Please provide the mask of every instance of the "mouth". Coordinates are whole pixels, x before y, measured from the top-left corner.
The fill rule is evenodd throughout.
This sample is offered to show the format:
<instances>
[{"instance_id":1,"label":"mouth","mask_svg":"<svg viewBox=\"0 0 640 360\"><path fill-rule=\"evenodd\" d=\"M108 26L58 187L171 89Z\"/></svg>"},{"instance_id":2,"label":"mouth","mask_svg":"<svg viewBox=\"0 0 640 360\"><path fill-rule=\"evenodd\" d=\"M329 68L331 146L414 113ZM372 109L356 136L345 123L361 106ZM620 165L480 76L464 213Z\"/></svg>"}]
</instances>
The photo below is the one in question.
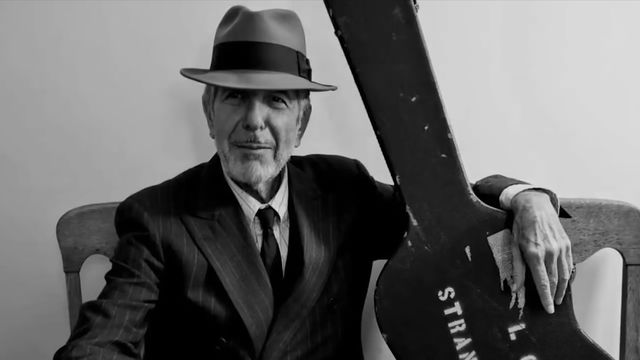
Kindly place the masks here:
<instances>
[{"instance_id":1,"label":"mouth","mask_svg":"<svg viewBox=\"0 0 640 360\"><path fill-rule=\"evenodd\" d=\"M232 142L232 145L240 149L247 150L254 150L252 151L261 150L268 150L273 148L272 144L267 143L257 142Z\"/></svg>"}]
</instances>

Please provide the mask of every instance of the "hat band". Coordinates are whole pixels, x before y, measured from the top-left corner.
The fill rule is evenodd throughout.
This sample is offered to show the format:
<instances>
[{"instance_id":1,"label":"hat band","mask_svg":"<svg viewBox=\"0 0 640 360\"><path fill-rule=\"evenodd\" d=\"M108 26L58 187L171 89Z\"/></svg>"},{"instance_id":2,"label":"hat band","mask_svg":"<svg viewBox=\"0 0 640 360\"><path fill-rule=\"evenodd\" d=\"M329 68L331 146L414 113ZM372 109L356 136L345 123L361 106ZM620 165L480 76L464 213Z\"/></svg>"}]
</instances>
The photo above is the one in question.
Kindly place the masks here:
<instances>
[{"instance_id":1,"label":"hat band","mask_svg":"<svg viewBox=\"0 0 640 360\"><path fill-rule=\"evenodd\" d=\"M218 43L220 44L214 45L210 71L223 70L262 70L289 73L306 79L311 81L311 69L309 61L305 55L289 47L271 43L244 41Z\"/></svg>"}]
</instances>

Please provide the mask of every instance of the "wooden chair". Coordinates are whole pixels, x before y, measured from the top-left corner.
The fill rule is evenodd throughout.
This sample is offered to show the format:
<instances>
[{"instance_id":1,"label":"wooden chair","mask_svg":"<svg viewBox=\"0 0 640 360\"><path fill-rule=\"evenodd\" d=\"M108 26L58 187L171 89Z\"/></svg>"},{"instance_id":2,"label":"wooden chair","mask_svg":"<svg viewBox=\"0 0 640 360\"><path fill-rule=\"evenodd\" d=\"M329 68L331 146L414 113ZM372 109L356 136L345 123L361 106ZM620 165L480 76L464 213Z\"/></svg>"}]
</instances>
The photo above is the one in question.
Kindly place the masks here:
<instances>
[{"instance_id":1,"label":"wooden chair","mask_svg":"<svg viewBox=\"0 0 640 360\"><path fill-rule=\"evenodd\" d=\"M562 220L563 225L572 242L574 261L580 263L597 251L607 247L615 249L622 255L624 262L622 275L623 283L622 295L620 359L633 360L640 359L640 210L627 203L608 200L580 199L562 199L561 204L573 218Z\"/></svg>"},{"instance_id":2,"label":"wooden chair","mask_svg":"<svg viewBox=\"0 0 640 360\"><path fill-rule=\"evenodd\" d=\"M92 204L78 207L67 212L57 221L56 234L62 257L63 267L65 273L67 292L70 325L72 330L77 320L79 311L82 302L81 286L79 274L81 268L86 259L91 255L98 254L111 258L118 240L113 221L118 202Z\"/></svg>"},{"instance_id":3,"label":"wooden chair","mask_svg":"<svg viewBox=\"0 0 640 360\"><path fill-rule=\"evenodd\" d=\"M571 214L572 219L563 219L563 224L573 243L574 259L578 264L600 249L610 247L620 252L624 259L623 278L620 359L640 359L640 209L626 203L606 200L582 199L561 199L562 206ZM111 202L82 206L71 210L61 217L57 225L57 236L62 255L64 270L66 277L70 324L72 328L75 324L82 301L79 274L80 269L85 259L94 254L101 254L108 257L112 256L117 240L113 224L114 213L118 203Z\"/></svg>"}]
</instances>

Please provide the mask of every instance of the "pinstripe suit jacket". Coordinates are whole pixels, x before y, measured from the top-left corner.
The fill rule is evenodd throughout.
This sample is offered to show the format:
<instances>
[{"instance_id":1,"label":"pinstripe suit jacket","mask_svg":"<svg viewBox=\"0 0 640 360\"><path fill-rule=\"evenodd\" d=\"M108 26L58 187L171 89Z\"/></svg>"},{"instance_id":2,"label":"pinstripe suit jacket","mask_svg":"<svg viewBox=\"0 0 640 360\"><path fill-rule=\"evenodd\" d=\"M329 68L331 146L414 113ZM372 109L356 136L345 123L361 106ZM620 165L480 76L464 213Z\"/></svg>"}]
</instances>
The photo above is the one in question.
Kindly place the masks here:
<instances>
[{"instance_id":1,"label":"pinstripe suit jacket","mask_svg":"<svg viewBox=\"0 0 640 360\"><path fill-rule=\"evenodd\" d=\"M341 157L316 155L292 158L289 163L290 203L298 231L302 265L289 297L275 314L269 281L256 248L243 222L240 208L224 179L218 155L164 183L143 190L126 199L117 210L115 221L120 240L105 287L97 300L84 304L77 324L67 344L56 353L54 359L130 359L143 357L147 359L305 359L362 358L360 335L360 318L369 279L372 260L390 256L401 240L407 221L402 202L394 195L393 187L374 181L359 162ZM513 181L500 179L481 187L485 199L497 199L500 191Z\"/></svg>"}]
</instances>

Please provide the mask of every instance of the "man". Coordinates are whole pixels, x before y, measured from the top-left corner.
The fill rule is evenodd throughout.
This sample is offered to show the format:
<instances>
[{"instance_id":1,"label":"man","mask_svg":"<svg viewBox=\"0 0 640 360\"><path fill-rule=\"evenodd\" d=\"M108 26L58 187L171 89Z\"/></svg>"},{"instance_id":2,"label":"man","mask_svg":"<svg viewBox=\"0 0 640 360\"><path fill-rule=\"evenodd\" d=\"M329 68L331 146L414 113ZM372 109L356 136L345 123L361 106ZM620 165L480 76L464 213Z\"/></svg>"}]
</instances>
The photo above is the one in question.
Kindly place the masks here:
<instances>
[{"instance_id":1,"label":"man","mask_svg":"<svg viewBox=\"0 0 640 360\"><path fill-rule=\"evenodd\" d=\"M251 11L243 7L232 7L224 16L216 32L211 69L182 69L183 76L207 84L202 101L211 137L215 140L218 152L208 163L201 164L161 184L140 191L122 202L114 219L120 239L107 279L107 284L97 300L85 304L68 343L56 353L55 359L130 359L143 357L147 359L304 359L361 358L360 318L373 260L392 256L408 224L403 204L391 186L376 182L358 161L335 156L292 156L293 149L300 144L311 114L309 91L335 91L335 87L311 81L311 68L306 57L303 28L296 14L285 10ZM528 191L518 192L517 181L494 175L473 187L484 200L512 206L519 243L537 282L542 301L549 312L563 298L572 262L569 243L558 221L555 209L546 192Z\"/></svg>"}]
</instances>

